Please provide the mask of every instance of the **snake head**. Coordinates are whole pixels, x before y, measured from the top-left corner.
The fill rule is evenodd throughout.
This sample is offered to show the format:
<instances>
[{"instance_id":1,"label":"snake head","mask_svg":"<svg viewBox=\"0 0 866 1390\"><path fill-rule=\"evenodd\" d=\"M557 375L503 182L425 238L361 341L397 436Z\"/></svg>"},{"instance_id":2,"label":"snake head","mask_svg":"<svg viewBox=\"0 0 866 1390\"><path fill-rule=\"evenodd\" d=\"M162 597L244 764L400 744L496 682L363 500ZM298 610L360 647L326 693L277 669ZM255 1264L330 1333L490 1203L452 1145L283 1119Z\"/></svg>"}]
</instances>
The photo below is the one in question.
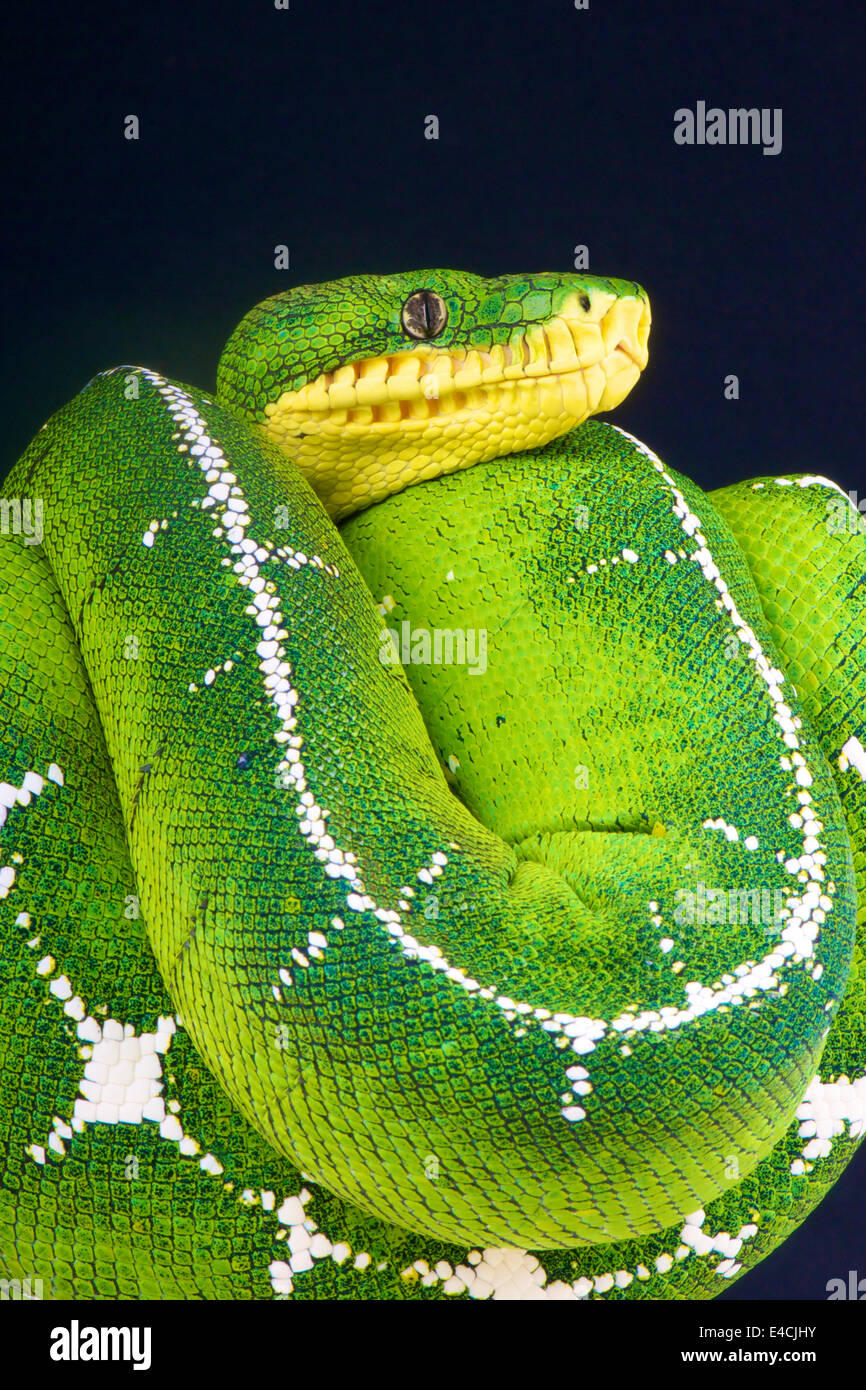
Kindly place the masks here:
<instances>
[{"instance_id":1,"label":"snake head","mask_svg":"<svg viewBox=\"0 0 866 1390\"><path fill-rule=\"evenodd\" d=\"M645 290L632 282L579 274L545 273L484 278L461 271L425 270L382 276L360 275L319 285L302 286L264 300L246 315L226 345L218 370L218 397L256 423L307 476L331 516L338 520L411 485L506 454L537 447L577 426L590 415L615 408L636 382L646 363L651 311Z\"/></svg>"}]
</instances>

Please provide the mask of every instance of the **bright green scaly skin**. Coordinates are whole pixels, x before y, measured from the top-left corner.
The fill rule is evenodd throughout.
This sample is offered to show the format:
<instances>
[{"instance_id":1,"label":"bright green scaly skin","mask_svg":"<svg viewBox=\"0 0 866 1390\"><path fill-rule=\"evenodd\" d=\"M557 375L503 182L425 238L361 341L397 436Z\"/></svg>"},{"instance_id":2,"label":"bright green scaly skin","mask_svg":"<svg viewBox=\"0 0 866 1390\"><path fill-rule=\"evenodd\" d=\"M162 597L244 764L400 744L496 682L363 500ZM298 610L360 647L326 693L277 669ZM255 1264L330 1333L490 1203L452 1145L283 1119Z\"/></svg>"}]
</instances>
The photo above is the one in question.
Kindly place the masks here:
<instances>
[{"instance_id":1,"label":"bright green scaly skin","mask_svg":"<svg viewBox=\"0 0 866 1390\"><path fill-rule=\"evenodd\" d=\"M0 546L2 1041L0 1244L6 1277L42 1277L59 1297L710 1297L772 1250L809 1212L851 1157L866 1116L866 1008L858 954L866 919L865 537L827 525L831 485L812 479L739 485L708 497L619 430L590 421L551 443L407 489L335 528L305 481L233 406L135 367L100 375L41 431L5 485L7 498L44 498L44 543L5 533ZM469 661L436 665L418 632L472 633ZM688 912L702 886L725 890L726 919ZM753 889L783 911L775 922L726 905ZM381 633L410 627L405 675ZM503 315L514 323L530 279L513 278ZM360 344L354 327L346 357L390 350L387 337Z\"/></svg>"}]
</instances>

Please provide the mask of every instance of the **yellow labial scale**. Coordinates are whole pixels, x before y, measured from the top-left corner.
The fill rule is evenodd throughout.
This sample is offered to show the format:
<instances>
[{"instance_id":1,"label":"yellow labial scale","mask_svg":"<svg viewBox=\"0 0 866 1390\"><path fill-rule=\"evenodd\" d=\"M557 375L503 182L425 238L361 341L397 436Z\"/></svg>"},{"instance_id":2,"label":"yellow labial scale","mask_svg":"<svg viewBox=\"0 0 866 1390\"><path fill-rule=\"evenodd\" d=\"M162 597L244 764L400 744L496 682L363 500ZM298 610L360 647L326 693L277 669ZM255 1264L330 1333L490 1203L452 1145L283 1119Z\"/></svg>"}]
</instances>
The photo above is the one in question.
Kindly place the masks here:
<instances>
[{"instance_id":1,"label":"yellow labial scale","mask_svg":"<svg viewBox=\"0 0 866 1390\"><path fill-rule=\"evenodd\" d=\"M545 417L552 420L560 420L567 416L567 411L564 404L564 392L560 381L554 377L548 377L538 382L538 406Z\"/></svg>"},{"instance_id":2,"label":"yellow labial scale","mask_svg":"<svg viewBox=\"0 0 866 1390\"><path fill-rule=\"evenodd\" d=\"M475 350L468 353L464 364L455 371L454 378L454 386L461 389L482 384L482 359L479 351Z\"/></svg>"},{"instance_id":3,"label":"yellow labial scale","mask_svg":"<svg viewBox=\"0 0 866 1390\"><path fill-rule=\"evenodd\" d=\"M407 374L390 378L385 385L384 400L396 402L414 400L418 395L417 379Z\"/></svg>"},{"instance_id":4,"label":"yellow labial scale","mask_svg":"<svg viewBox=\"0 0 866 1390\"><path fill-rule=\"evenodd\" d=\"M563 372L572 370L578 366L578 358L573 337L567 326L559 319L554 319L547 328L546 333L551 353L550 366L553 372Z\"/></svg>"},{"instance_id":5,"label":"yellow labial scale","mask_svg":"<svg viewBox=\"0 0 866 1390\"><path fill-rule=\"evenodd\" d=\"M375 406L381 404L388 399L389 392L382 381L366 377L358 381L354 394L355 400L360 404Z\"/></svg>"},{"instance_id":6,"label":"yellow labial scale","mask_svg":"<svg viewBox=\"0 0 866 1390\"><path fill-rule=\"evenodd\" d=\"M392 369L392 360L395 364L394 370L403 370L407 364L407 359L372 358L358 363L359 373L359 380L368 381L384 381ZM410 364L413 359L408 359Z\"/></svg>"},{"instance_id":7,"label":"yellow labial scale","mask_svg":"<svg viewBox=\"0 0 866 1390\"><path fill-rule=\"evenodd\" d=\"M412 399L409 404L409 414L407 418L408 422L427 420L430 415L430 404L423 396Z\"/></svg>"}]
</instances>

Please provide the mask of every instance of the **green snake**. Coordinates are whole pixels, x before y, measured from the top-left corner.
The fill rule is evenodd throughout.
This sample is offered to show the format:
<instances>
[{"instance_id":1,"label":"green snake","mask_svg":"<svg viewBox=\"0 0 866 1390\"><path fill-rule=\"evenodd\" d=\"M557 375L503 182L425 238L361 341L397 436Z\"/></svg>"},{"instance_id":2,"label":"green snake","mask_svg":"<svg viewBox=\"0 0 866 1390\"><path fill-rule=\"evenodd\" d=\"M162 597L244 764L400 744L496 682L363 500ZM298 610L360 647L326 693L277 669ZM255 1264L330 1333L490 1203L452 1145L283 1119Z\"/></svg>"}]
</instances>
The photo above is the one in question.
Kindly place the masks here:
<instances>
[{"instance_id":1,"label":"green snake","mask_svg":"<svg viewBox=\"0 0 866 1390\"><path fill-rule=\"evenodd\" d=\"M224 348L215 396L134 366L103 372L41 429L5 483L0 541L0 908L2 919L0 1263L5 1278L41 1279L53 1298L711 1298L766 1255L809 1213L846 1165L866 1127L866 645L866 545L855 507L823 476L766 477L706 494L623 430L588 417L616 406L646 366L650 308L643 289L627 281L551 273L491 278L440 270L344 279L278 294L251 310Z\"/></svg>"}]
</instances>

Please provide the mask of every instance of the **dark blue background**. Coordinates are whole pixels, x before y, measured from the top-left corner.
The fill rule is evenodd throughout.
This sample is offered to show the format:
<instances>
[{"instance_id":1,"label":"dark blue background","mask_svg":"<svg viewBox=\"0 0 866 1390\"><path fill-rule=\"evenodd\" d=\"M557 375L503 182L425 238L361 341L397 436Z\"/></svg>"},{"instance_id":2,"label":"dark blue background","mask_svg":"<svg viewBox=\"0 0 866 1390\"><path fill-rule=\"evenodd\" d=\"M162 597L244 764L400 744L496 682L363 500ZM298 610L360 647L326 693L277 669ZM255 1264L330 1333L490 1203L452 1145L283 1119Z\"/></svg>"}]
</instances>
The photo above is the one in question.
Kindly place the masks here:
<instances>
[{"instance_id":1,"label":"dark blue background","mask_svg":"<svg viewBox=\"0 0 866 1390\"><path fill-rule=\"evenodd\" d=\"M853 3L712 4L594 0L581 12L568 0L371 4L298 0L284 13L270 3L152 2L147 4L42 5L5 17L3 110L6 361L0 382L4 472L45 419L99 370L120 362L150 365L181 381L212 387L221 346L248 306L279 289L353 273L454 265L485 273L571 268L574 245L587 243L592 271L640 280L650 293L654 314L650 367L616 418L706 488L744 477L800 469L819 471L864 495L862 383L866 365L863 282L863 21ZM823 1299L828 1279L866 1270L866 1152L802 1229L725 1297ZM709 105L783 108L783 150L772 158L756 147L680 147L673 140L673 112L702 100ZM290 271L273 270L275 244L290 247ZM424 116L440 117L440 141L423 139ZM123 139L123 118L140 117L140 141ZM723 378L739 376L740 401L723 399Z\"/></svg>"}]
</instances>

